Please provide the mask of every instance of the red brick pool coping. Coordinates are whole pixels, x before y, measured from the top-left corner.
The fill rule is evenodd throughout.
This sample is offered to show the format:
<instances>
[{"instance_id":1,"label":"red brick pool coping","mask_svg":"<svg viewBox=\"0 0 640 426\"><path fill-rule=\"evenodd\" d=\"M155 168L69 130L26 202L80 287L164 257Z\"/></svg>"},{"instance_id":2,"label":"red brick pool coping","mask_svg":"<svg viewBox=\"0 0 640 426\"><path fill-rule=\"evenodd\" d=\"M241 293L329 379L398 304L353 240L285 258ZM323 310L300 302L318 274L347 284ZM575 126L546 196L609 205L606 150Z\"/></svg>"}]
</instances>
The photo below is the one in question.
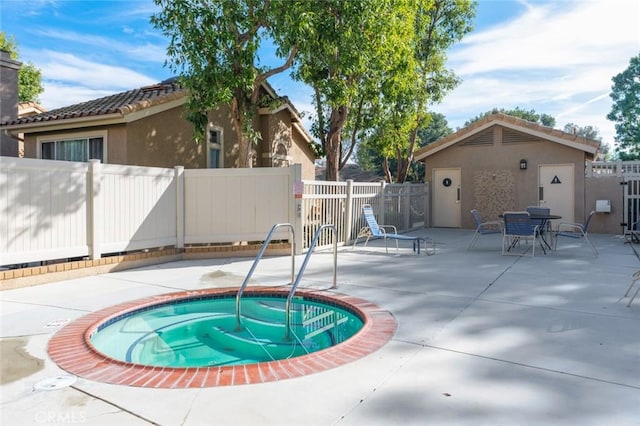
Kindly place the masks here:
<instances>
[{"instance_id":1,"label":"red brick pool coping","mask_svg":"<svg viewBox=\"0 0 640 426\"><path fill-rule=\"evenodd\" d=\"M96 351L89 342L89 336L101 324L115 317L133 310L187 298L194 298L206 296L236 296L237 288L213 289L188 291L159 295L120 304L91 313L65 326L53 336L48 345L49 356L63 370L85 379L113 384L150 388L197 388L264 383L300 377L334 368L359 359L379 349L391 339L397 327L397 322L391 313L368 301L347 295L309 290L299 290L295 293L322 302L326 302L345 307L359 314L364 321L362 329L348 340L338 345L310 354L289 359L251 364L230 366L191 367L185 368L150 366L129 363L113 359ZM278 294L288 295L288 288L259 287L245 290L244 295Z\"/></svg>"}]
</instances>

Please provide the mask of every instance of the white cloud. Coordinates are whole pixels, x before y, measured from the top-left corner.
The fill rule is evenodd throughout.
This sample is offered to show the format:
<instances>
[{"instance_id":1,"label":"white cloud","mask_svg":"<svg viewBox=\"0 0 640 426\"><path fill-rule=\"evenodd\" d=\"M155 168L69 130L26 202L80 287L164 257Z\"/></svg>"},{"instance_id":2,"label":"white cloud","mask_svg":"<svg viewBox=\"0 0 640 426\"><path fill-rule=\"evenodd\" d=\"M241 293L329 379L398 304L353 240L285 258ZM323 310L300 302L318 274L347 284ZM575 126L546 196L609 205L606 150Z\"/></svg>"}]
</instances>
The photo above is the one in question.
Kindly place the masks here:
<instances>
[{"instance_id":1,"label":"white cloud","mask_svg":"<svg viewBox=\"0 0 640 426\"><path fill-rule=\"evenodd\" d=\"M444 114L453 128L460 127L468 120L495 107L510 109L518 106L555 116L558 129L570 122L583 126L591 125L598 128L605 142L612 143L615 132L613 124L605 118L611 107L610 93L612 77L627 68L630 58L640 52L640 3L620 0L589 0L540 3L519 3L523 5L522 13L514 19L469 35L450 52L448 66L463 79L463 83L450 94L441 105L434 106L433 110Z\"/></svg>"},{"instance_id":2,"label":"white cloud","mask_svg":"<svg viewBox=\"0 0 640 426\"><path fill-rule=\"evenodd\" d=\"M163 39L161 44L153 44L148 42L138 43L128 42L126 43L118 41L112 37L91 35L64 30L56 30L49 29L36 31L38 35L53 40L73 43L75 51L81 46L90 47L92 56L99 56L106 54L110 58L117 58L123 61L128 60L139 62L151 62L155 64L163 64L166 58L166 44ZM131 33L132 29L125 27L123 33Z\"/></svg>"},{"instance_id":3,"label":"white cloud","mask_svg":"<svg viewBox=\"0 0 640 426\"><path fill-rule=\"evenodd\" d=\"M44 91L40 96L41 104L48 109L52 109L94 99L115 93L157 83L157 79L141 74L123 66L113 66L89 61L68 53L62 53L45 50L41 52L38 66L42 71Z\"/></svg>"},{"instance_id":4,"label":"white cloud","mask_svg":"<svg viewBox=\"0 0 640 426\"><path fill-rule=\"evenodd\" d=\"M94 88L70 85L66 85L55 82L50 82L45 85L46 89L40 96L40 104L48 110L54 109L75 104L80 103L110 95L115 92L111 90L102 90Z\"/></svg>"},{"instance_id":5,"label":"white cloud","mask_svg":"<svg viewBox=\"0 0 640 426\"><path fill-rule=\"evenodd\" d=\"M43 51L44 58L41 59L41 67L43 75L43 79L48 80L78 83L84 86L107 89L128 89L138 87L142 85L152 84L157 82L156 80L132 70L124 66L114 66L88 61L71 54L48 51Z\"/></svg>"}]
</instances>

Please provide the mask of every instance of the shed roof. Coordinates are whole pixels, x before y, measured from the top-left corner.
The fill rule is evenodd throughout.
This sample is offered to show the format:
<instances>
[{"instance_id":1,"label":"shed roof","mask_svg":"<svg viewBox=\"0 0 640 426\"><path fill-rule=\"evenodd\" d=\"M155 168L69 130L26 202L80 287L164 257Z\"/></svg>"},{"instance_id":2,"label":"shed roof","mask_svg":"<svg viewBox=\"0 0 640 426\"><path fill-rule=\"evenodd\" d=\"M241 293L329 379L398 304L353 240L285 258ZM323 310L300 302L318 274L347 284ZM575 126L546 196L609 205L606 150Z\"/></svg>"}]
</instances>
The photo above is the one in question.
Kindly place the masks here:
<instances>
[{"instance_id":1,"label":"shed roof","mask_svg":"<svg viewBox=\"0 0 640 426\"><path fill-rule=\"evenodd\" d=\"M585 152L594 156L600 146L600 142L555 129L522 119L500 113L495 113L482 118L448 136L426 146L417 151L415 155L416 160L422 160L464 140L493 126L498 125L542 139L568 146Z\"/></svg>"}]
</instances>

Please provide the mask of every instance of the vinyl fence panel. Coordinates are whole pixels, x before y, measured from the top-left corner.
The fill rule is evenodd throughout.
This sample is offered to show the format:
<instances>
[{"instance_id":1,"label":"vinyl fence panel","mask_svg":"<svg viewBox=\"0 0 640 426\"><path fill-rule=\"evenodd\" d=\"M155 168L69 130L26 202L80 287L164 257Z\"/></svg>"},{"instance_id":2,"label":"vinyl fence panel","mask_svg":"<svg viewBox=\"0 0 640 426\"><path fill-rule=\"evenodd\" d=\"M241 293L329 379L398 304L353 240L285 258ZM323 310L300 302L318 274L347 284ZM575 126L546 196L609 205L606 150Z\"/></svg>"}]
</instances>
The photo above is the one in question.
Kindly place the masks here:
<instances>
[{"instance_id":1,"label":"vinyl fence panel","mask_svg":"<svg viewBox=\"0 0 640 426\"><path fill-rule=\"evenodd\" d=\"M44 259L85 256L90 252L87 240L87 177L88 165L84 163L0 157L0 265L27 263Z\"/></svg>"},{"instance_id":2,"label":"vinyl fence panel","mask_svg":"<svg viewBox=\"0 0 640 426\"><path fill-rule=\"evenodd\" d=\"M262 241L275 223L290 223L296 220L292 216L293 191L296 167L288 168L220 169L196 170L184 170L185 192L184 198L185 208L185 244L222 243L232 241ZM275 239L289 239L287 228L274 234Z\"/></svg>"},{"instance_id":3,"label":"vinyl fence panel","mask_svg":"<svg viewBox=\"0 0 640 426\"><path fill-rule=\"evenodd\" d=\"M99 166L99 217L102 222L100 241L100 250L104 253L131 251L152 247L172 246L176 245L176 220L177 216L176 187L173 169L128 166L104 164Z\"/></svg>"}]
</instances>

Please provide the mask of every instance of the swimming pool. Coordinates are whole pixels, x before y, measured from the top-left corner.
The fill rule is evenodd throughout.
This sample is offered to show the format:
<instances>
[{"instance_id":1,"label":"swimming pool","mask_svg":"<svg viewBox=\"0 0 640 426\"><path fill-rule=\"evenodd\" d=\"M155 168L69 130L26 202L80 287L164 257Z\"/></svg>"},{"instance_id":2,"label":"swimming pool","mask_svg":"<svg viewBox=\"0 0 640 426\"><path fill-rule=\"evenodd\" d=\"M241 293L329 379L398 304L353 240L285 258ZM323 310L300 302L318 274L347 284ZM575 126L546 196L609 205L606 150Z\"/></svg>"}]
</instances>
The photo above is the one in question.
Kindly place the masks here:
<instances>
[{"instance_id":1,"label":"swimming pool","mask_svg":"<svg viewBox=\"0 0 640 426\"><path fill-rule=\"evenodd\" d=\"M291 321L289 334L286 329L285 297L278 295L246 296L241 299L242 308L241 327L237 326L236 319L235 298L215 296L208 297L186 298L124 314L99 325L90 337L90 342L96 350L112 358L126 362L154 366L183 367L194 367L247 364L287 359L319 351L340 344L354 335L363 326L363 321L355 312L336 305L302 297L294 297L291 306Z\"/></svg>"},{"instance_id":2,"label":"swimming pool","mask_svg":"<svg viewBox=\"0 0 640 426\"><path fill-rule=\"evenodd\" d=\"M262 383L289 379L319 372L352 362L379 349L391 339L397 327L396 321L391 313L368 301L339 293L301 289L296 292L296 300L312 307L319 306L318 310L338 308L361 321L361 327L350 337L342 337L334 326L331 333L316 330L319 342L300 344L301 331L296 328L299 320L291 321L296 336L291 338L304 348L301 355L282 359L256 360L228 363L229 359L214 364L198 365L151 365L144 354L140 359L140 344L133 344L136 340L143 341L143 334L153 335L152 326L143 331L134 329L136 337L118 349L120 356L105 354L95 346L93 340L97 333L122 319L133 318L132 314L166 308L170 310L183 309L185 303L199 300L226 299L233 301L239 288L218 288L213 289L185 291L154 296L128 302L106 308L87 315L66 325L51 338L48 345L49 356L63 370L85 379L130 386L161 388L194 388ZM242 299L243 325L248 325L244 315L253 309L245 304L245 298L260 302L286 298L289 291L287 287L255 287L246 290ZM240 346L222 346L231 350L226 355L239 350ZM171 320L155 329L167 326L166 332L173 327ZM300 319L304 310L297 307L294 314ZM336 340L335 346L325 346L326 341ZM234 322L225 314L229 329ZM318 345L317 351L308 351L310 347ZM275 335L282 339L282 328ZM126 327L136 325L133 321Z\"/></svg>"}]
</instances>

